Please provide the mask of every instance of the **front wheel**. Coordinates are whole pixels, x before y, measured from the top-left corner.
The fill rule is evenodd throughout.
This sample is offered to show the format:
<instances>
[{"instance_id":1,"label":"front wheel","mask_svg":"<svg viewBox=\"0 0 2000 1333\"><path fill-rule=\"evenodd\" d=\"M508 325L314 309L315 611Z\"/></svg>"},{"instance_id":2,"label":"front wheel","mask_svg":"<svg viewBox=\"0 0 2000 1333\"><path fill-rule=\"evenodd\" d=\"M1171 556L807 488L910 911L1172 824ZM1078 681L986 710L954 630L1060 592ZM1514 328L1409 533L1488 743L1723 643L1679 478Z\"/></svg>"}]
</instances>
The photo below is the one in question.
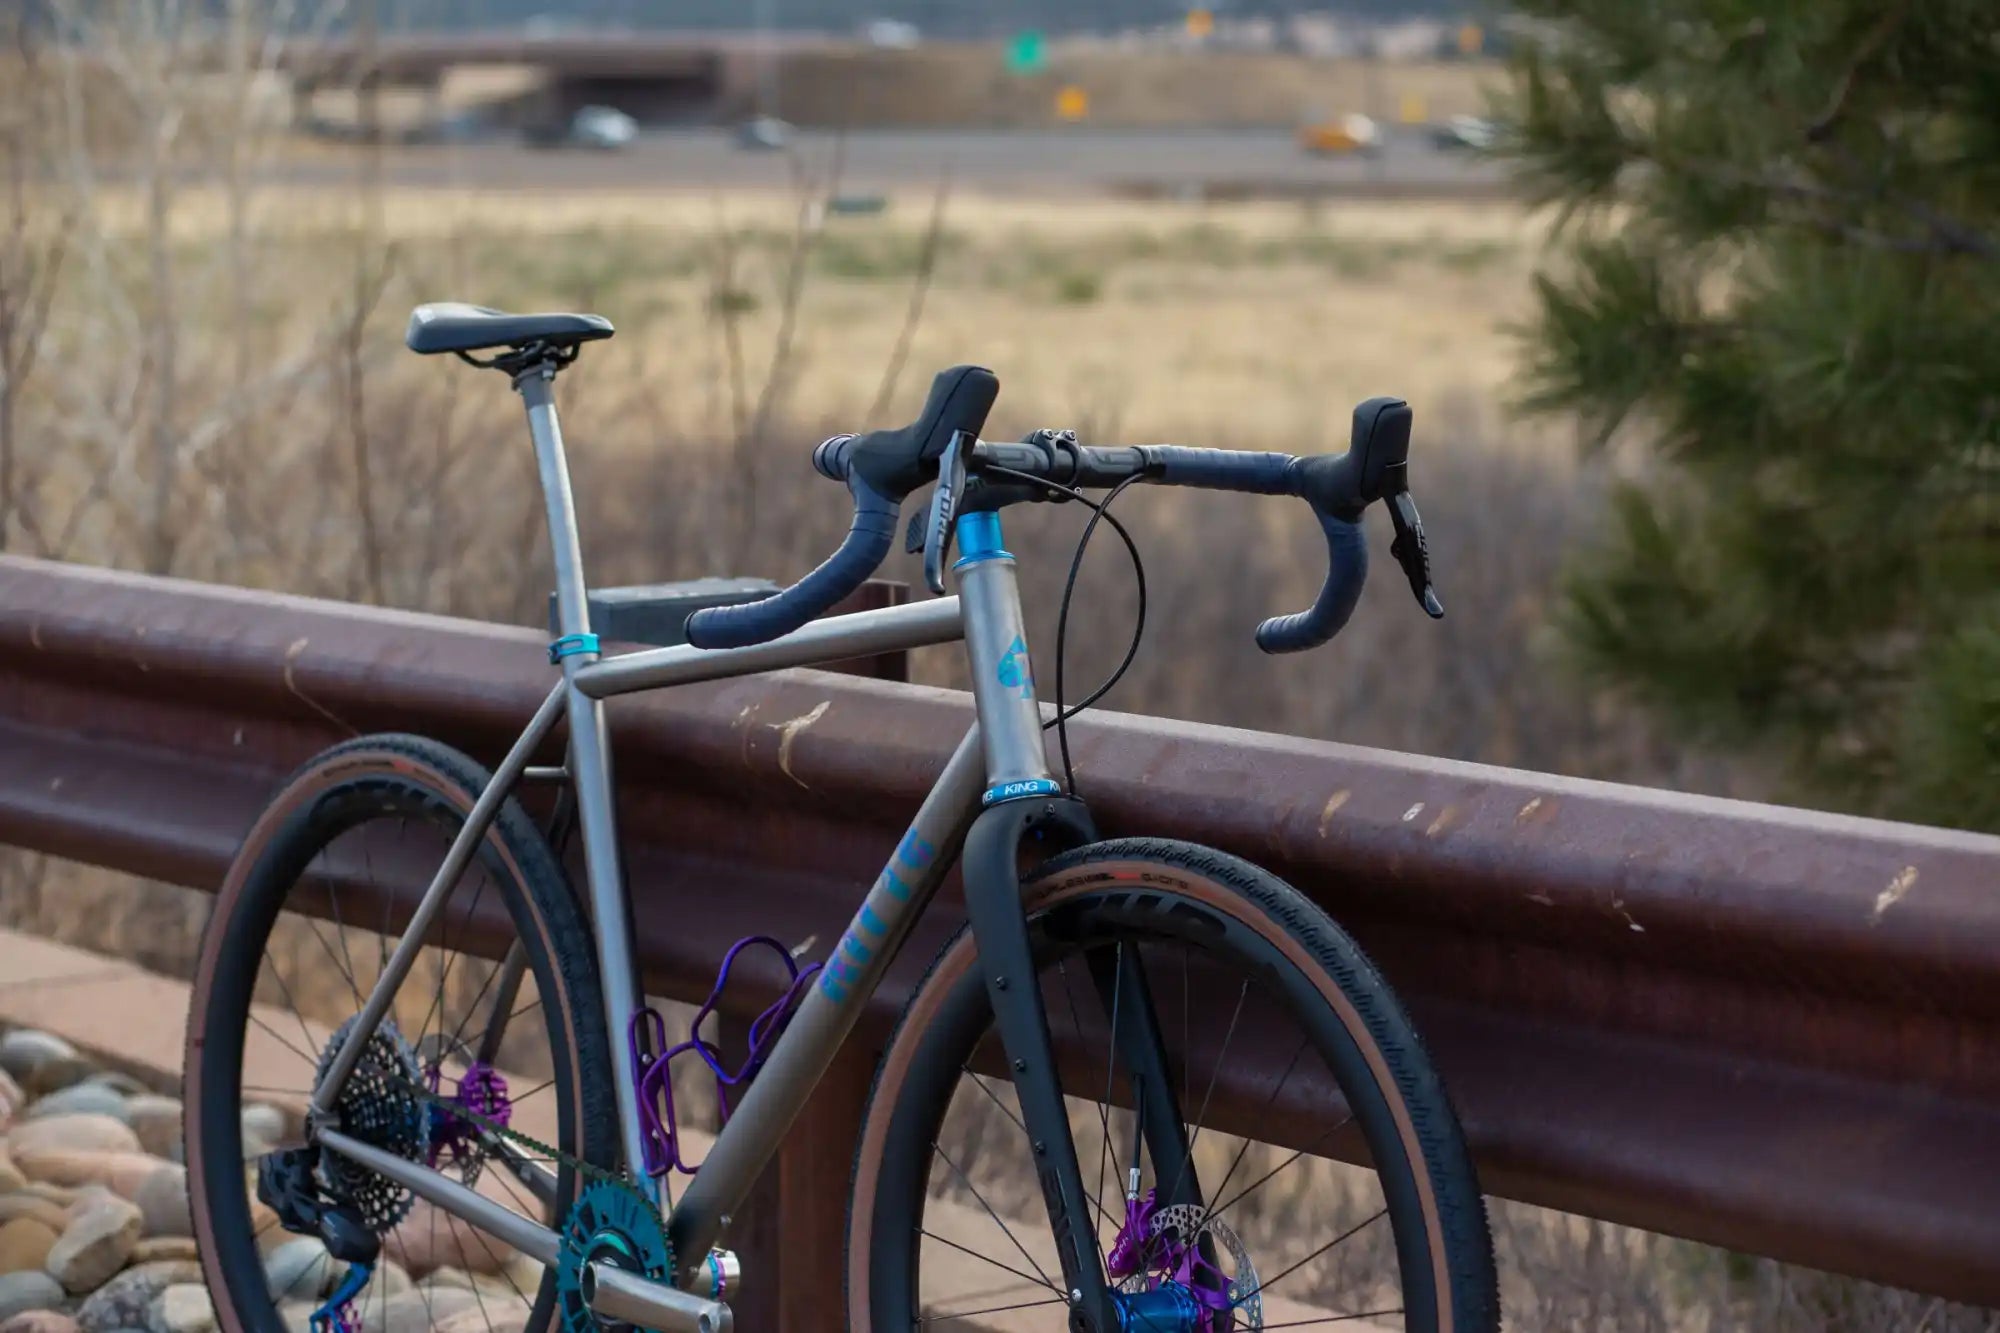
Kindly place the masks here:
<instances>
[{"instance_id":1,"label":"front wheel","mask_svg":"<svg viewBox=\"0 0 2000 1333\"><path fill-rule=\"evenodd\" d=\"M1096 844L1054 859L1035 873L1024 894L1038 976L1083 1176L1087 1214L1068 1223L1094 1232L1126 1328L1195 1333L1314 1327L1418 1333L1490 1333L1499 1327L1497 1286L1482 1197L1455 1116L1426 1054L1387 984L1346 933L1289 886L1244 861L1186 843L1131 839ZM1057 1330L1069 1327L1070 1303L970 930L947 944L912 998L883 1058L856 1151L846 1281L851 1328Z\"/></svg>"}]
</instances>

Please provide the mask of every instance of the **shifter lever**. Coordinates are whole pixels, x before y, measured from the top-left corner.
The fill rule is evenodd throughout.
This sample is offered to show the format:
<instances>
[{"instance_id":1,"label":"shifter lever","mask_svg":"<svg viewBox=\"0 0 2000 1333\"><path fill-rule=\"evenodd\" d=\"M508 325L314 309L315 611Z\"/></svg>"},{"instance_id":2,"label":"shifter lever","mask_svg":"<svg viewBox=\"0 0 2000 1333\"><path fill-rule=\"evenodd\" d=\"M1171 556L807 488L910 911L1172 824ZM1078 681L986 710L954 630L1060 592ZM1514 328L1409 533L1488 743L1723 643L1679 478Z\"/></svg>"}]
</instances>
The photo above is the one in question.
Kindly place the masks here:
<instances>
[{"instance_id":1,"label":"shifter lever","mask_svg":"<svg viewBox=\"0 0 2000 1333\"><path fill-rule=\"evenodd\" d=\"M923 565L926 584L934 595L944 594L944 565L950 550L956 505L966 486L968 461L978 438L970 433L961 431L955 433L939 460L939 471L926 522Z\"/></svg>"},{"instance_id":2,"label":"shifter lever","mask_svg":"<svg viewBox=\"0 0 2000 1333\"><path fill-rule=\"evenodd\" d=\"M1396 535L1391 550L1407 577L1413 594L1431 618L1440 620L1445 612L1432 586L1426 537L1420 516L1412 496L1406 489L1400 489L1388 496L1390 514Z\"/></svg>"}]
</instances>

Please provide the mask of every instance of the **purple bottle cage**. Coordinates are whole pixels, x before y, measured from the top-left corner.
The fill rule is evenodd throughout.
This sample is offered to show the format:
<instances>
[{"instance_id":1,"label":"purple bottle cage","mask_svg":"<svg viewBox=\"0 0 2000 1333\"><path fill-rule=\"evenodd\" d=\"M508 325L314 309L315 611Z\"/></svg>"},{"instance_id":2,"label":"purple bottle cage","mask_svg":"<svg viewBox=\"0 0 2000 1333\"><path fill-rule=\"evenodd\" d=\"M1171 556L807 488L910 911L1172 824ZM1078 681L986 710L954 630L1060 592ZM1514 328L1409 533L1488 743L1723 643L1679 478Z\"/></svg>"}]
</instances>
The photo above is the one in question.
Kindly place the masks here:
<instances>
[{"instance_id":1,"label":"purple bottle cage","mask_svg":"<svg viewBox=\"0 0 2000 1333\"><path fill-rule=\"evenodd\" d=\"M650 1007L635 1012L628 1026L628 1051L636 1076L645 1172L657 1177L672 1169L693 1176L701 1164L689 1164L681 1157L671 1075L672 1061L691 1050L704 1062L716 1080L721 1119L725 1125L732 1110L731 1092L747 1085L759 1069L821 965L814 963L801 967L786 947L769 936L751 936L738 940L726 953L713 988L693 1019L689 1039L648 1058L646 1052L660 1050L666 1043L665 1021ZM723 1064L720 1049L701 1035L701 1028L720 1003L737 957L752 945L768 947L781 959L790 978L784 993L751 1023L748 1034L748 1052L741 1066L732 1072Z\"/></svg>"}]
</instances>

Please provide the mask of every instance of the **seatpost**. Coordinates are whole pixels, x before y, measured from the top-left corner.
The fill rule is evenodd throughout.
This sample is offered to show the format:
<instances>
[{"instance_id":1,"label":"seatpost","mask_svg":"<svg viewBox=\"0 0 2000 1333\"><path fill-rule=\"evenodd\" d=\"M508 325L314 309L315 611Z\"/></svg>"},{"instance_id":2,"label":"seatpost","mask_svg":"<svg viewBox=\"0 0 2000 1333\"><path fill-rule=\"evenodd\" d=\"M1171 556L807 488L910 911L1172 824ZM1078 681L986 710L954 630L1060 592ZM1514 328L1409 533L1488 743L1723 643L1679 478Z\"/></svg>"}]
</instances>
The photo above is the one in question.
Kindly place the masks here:
<instances>
[{"instance_id":1,"label":"seatpost","mask_svg":"<svg viewBox=\"0 0 2000 1333\"><path fill-rule=\"evenodd\" d=\"M602 703L575 686L577 670L599 659L598 642L591 627L574 505L552 384L564 361L550 354L514 373L514 383L525 405L545 501L555 580L559 635L549 651L569 682L566 699L570 741L570 771L584 851L589 901L596 930L607 1029L618 1051L638 1009L640 993L632 943L634 928L615 831L610 753ZM634 1061L616 1056L612 1062L625 1159L650 1193L653 1183L643 1173L644 1154Z\"/></svg>"}]
</instances>

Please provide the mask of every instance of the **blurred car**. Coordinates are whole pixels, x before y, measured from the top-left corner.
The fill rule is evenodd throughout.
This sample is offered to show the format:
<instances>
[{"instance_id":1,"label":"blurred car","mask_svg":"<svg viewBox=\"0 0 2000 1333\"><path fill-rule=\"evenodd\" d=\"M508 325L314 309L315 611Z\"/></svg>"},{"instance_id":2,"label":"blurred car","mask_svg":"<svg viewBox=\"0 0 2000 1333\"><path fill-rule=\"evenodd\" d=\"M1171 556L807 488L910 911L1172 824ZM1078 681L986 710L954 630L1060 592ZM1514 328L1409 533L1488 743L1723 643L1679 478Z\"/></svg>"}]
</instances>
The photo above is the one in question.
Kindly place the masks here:
<instances>
[{"instance_id":1,"label":"blurred car","mask_svg":"<svg viewBox=\"0 0 2000 1333\"><path fill-rule=\"evenodd\" d=\"M544 122L531 125L524 131L524 138L530 145L549 148L574 147L603 151L623 149L636 140L638 129L636 121L625 113L608 106L587 106L577 110L567 121Z\"/></svg>"},{"instance_id":2,"label":"blurred car","mask_svg":"<svg viewBox=\"0 0 2000 1333\"><path fill-rule=\"evenodd\" d=\"M1441 124L1434 127L1432 136L1435 146L1448 150L1484 150L1493 146L1497 133L1497 125L1488 118L1470 115L1454 115Z\"/></svg>"},{"instance_id":3,"label":"blurred car","mask_svg":"<svg viewBox=\"0 0 2000 1333\"><path fill-rule=\"evenodd\" d=\"M743 123L738 129L737 143L740 148L755 150L776 150L785 148L790 140L791 128L784 120L770 116L759 116Z\"/></svg>"},{"instance_id":4,"label":"blurred car","mask_svg":"<svg viewBox=\"0 0 2000 1333\"><path fill-rule=\"evenodd\" d=\"M920 43L920 31L914 24L897 20L879 19L864 24L862 31L863 39L871 46L881 49L905 50L916 48Z\"/></svg>"},{"instance_id":5,"label":"blurred car","mask_svg":"<svg viewBox=\"0 0 2000 1333\"><path fill-rule=\"evenodd\" d=\"M1381 132L1375 121L1366 115L1354 113L1323 121L1311 122L1301 127L1297 135L1299 145L1304 151L1317 155L1374 154L1381 150Z\"/></svg>"}]
</instances>

